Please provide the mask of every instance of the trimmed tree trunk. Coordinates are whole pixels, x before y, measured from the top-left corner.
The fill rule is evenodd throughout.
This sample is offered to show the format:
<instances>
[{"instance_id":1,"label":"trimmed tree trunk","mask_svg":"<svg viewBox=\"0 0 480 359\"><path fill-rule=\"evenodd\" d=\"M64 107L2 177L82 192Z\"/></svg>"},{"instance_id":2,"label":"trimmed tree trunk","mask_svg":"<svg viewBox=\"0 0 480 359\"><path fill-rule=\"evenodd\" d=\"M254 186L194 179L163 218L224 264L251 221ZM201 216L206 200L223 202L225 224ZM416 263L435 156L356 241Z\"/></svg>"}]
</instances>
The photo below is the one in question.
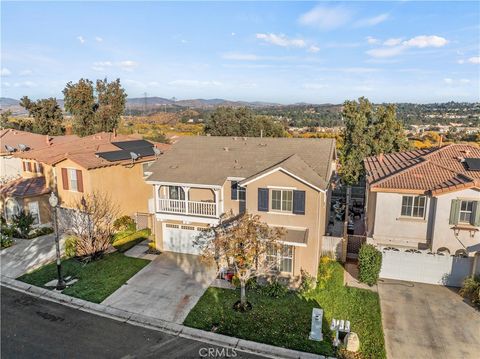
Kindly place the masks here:
<instances>
[{"instance_id":1,"label":"trimmed tree trunk","mask_svg":"<svg viewBox=\"0 0 480 359\"><path fill-rule=\"evenodd\" d=\"M245 280L240 280L241 289L240 294L240 302L243 307L245 307L247 303L246 292L246 284Z\"/></svg>"}]
</instances>

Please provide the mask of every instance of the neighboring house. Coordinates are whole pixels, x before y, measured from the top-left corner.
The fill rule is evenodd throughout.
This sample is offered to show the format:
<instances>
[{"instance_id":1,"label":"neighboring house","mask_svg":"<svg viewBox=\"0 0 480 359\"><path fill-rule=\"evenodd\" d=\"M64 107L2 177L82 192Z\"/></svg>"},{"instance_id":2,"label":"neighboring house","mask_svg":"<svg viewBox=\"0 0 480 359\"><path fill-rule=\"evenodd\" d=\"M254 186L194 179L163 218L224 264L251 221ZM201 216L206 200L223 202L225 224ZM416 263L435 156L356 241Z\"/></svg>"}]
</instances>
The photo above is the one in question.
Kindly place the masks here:
<instances>
[{"instance_id":1,"label":"neighboring house","mask_svg":"<svg viewBox=\"0 0 480 359\"><path fill-rule=\"evenodd\" d=\"M372 238L376 244L401 248L426 249L435 252L445 252L455 255L465 255L472 256L480 250L480 148L461 144L452 144L445 146L376 156L365 159L365 165L367 174L366 219L367 237Z\"/></svg>"},{"instance_id":2,"label":"neighboring house","mask_svg":"<svg viewBox=\"0 0 480 359\"><path fill-rule=\"evenodd\" d=\"M156 247L160 250L194 254L200 254L193 242L197 235L209 225L217 224L222 214L231 211L236 214L244 211L261 216L261 220L271 226L284 227L287 232L282 239L283 250L269 254L270 260L278 261L278 270L284 275L297 280L303 269L316 277L321 249L321 243L326 227L330 180L335 170L336 152L334 139L266 138L247 138L198 136L182 138L166 153L150 167L151 174L146 181L154 186L156 223L155 230Z\"/></svg>"},{"instance_id":3,"label":"neighboring house","mask_svg":"<svg viewBox=\"0 0 480 359\"><path fill-rule=\"evenodd\" d=\"M78 136L73 135L61 136L51 136L38 134L12 129L2 129L0 133L0 182L5 183L20 177L23 171L21 159L14 156L13 155L19 152L34 150L50 147L50 146L62 143L66 143L78 139Z\"/></svg>"},{"instance_id":4,"label":"neighboring house","mask_svg":"<svg viewBox=\"0 0 480 359\"><path fill-rule=\"evenodd\" d=\"M148 165L167 149L169 145L152 143L131 135L119 135L104 132L81 138L71 142L55 145L47 148L14 154L22 160L23 176L44 177L45 187L55 189L59 197L61 207L67 209L73 208L78 201L86 194L98 193L107 194L119 209L119 215L125 215L134 216L139 213L148 213L148 202L153 202L152 188L144 182Z\"/></svg>"}]
</instances>

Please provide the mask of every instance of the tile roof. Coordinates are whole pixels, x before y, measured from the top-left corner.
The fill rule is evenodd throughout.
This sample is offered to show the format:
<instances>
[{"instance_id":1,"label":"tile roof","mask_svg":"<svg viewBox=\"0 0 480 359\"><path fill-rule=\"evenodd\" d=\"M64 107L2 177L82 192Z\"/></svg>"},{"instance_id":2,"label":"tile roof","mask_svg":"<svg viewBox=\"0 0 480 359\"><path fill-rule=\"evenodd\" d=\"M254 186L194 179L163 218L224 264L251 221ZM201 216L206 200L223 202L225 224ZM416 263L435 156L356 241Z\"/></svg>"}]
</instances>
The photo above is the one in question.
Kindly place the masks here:
<instances>
[{"instance_id":1,"label":"tile roof","mask_svg":"<svg viewBox=\"0 0 480 359\"><path fill-rule=\"evenodd\" d=\"M14 148L19 152L19 144L23 144L28 146L30 151L48 147L53 145L70 142L79 139L79 137L75 135L55 136L51 136L38 134L22 131L11 129L4 129L0 131L0 152L2 155L10 153L5 148L6 145Z\"/></svg>"},{"instance_id":2,"label":"tile roof","mask_svg":"<svg viewBox=\"0 0 480 359\"><path fill-rule=\"evenodd\" d=\"M451 144L442 147L402 152L369 157L364 160L367 176L367 180L372 190L403 190L421 193L429 192L436 194L457 189L475 187L480 188L480 171L469 169L464 160L466 158L480 158L480 148L464 144Z\"/></svg>"},{"instance_id":3,"label":"tile roof","mask_svg":"<svg viewBox=\"0 0 480 359\"><path fill-rule=\"evenodd\" d=\"M58 163L66 159L70 159L86 169L90 169L130 163L132 160L127 160L111 162L104 159L96 155L98 152L117 151L121 149L114 145L113 142L126 141L132 141L141 139L141 135L115 135L112 133L102 132L93 135L80 138L70 142L53 145L49 147L15 154L16 157L34 160L51 165ZM170 145L155 143L154 145L163 151L167 150ZM138 162L142 162L154 159L156 156L148 156L139 159Z\"/></svg>"},{"instance_id":4,"label":"tile roof","mask_svg":"<svg viewBox=\"0 0 480 359\"><path fill-rule=\"evenodd\" d=\"M331 139L275 138L257 138L198 136L180 138L167 152L150 167L152 174L147 180L152 181L214 185L222 186L228 177L248 178L259 175L276 167L281 167L310 183L322 189L326 188L330 179L332 165L335 155L335 140Z\"/></svg>"},{"instance_id":5,"label":"tile roof","mask_svg":"<svg viewBox=\"0 0 480 359\"><path fill-rule=\"evenodd\" d=\"M50 189L46 186L45 177L41 177L25 178L20 178L10 182L2 186L0 190L0 194L5 197L31 197L49 193Z\"/></svg>"}]
</instances>

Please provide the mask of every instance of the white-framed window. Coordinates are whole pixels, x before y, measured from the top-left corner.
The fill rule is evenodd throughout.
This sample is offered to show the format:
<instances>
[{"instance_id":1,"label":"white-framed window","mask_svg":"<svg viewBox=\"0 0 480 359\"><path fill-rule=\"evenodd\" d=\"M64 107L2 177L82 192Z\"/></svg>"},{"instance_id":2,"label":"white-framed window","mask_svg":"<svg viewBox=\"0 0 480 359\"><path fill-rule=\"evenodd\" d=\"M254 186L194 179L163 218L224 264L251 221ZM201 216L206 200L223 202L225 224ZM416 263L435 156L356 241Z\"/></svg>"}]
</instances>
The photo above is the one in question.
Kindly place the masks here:
<instances>
[{"instance_id":1,"label":"white-framed window","mask_svg":"<svg viewBox=\"0 0 480 359\"><path fill-rule=\"evenodd\" d=\"M272 269L287 273L292 273L293 269L293 257L294 251L293 246L287 245L283 245L278 249L272 246L267 247L266 259L270 266L272 264Z\"/></svg>"},{"instance_id":2,"label":"white-framed window","mask_svg":"<svg viewBox=\"0 0 480 359\"><path fill-rule=\"evenodd\" d=\"M472 220L473 206L474 208L474 201L462 200L460 201L459 216L458 222L461 223L466 223L470 224Z\"/></svg>"},{"instance_id":3,"label":"white-framed window","mask_svg":"<svg viewBox=\"0 0 480 359\"><path fill-rule=\"evenodd\" d=\"M185 193L182 187L178 186L168 186L168 193L169 199L174 200L185 200Z\"/></svg>"},{"instance_id":4,"label":"white-framed window","mask_svg":"<svg viewBox=\"0 0 480 359\"><path fill-rule=\"evenodd\" d=\"M272 190L271 193L272 193L271 208L273 211L292 212L293 198L293 191L291 190Z\"/></svg>"},{"instance_id":5,"label":"white-framed window","mask_svg":"<svg viewBox=\"0 0 480 359\"><path fill-rule=\"evenodd\" d=\"M68 175L69 185L68 189L72 191L78 191L78 184L77 173L76 169L68 169Z\"/></svg>"},{"instance_id":6,"label":"white-framed window","mask_svg":"<svg viewBox=\"0 0 480 359\"><path fill-rule=\"evenodd\" d=\"M18 214L19 212L19 208L18 204L15 199L11 198L9 199L8 199L5 205L5 216L6 220L10 222L13 218L13 216Z\"/></svg>"},{"instance_id":7,"label":"white-framed window","mask_svg":"<svg viewBox=\"0 0 480 359\"><path fill-rule=\"evenodd\" d=\"M403 196L402 201L401 216L406 217L420 218L424 218L425 214L426 202L426 196Z\"/></svg>"},{"instance_id":8,"label":"white-framed window","mask_svg":"<svg viewBox=\"0 0 480 359\"><path fill-rule=\"evenodd\" d=\"M28 205L28 212L32 215L34 219L34 223L32 224L36 225L40 224L40 218L39 205L37 201L33 202L29 202Z\"/></svg>"},{"instance_id":9,"label":"white-framed window","mask_svg":"<svg viewBox=\"0 0 480 359\"><path fill-rule=\"evenodd\" d=\"M247 200L246 199L246 189L247 188L238 186L238 200L243 201Z\"/></svg>"}]
</instances>

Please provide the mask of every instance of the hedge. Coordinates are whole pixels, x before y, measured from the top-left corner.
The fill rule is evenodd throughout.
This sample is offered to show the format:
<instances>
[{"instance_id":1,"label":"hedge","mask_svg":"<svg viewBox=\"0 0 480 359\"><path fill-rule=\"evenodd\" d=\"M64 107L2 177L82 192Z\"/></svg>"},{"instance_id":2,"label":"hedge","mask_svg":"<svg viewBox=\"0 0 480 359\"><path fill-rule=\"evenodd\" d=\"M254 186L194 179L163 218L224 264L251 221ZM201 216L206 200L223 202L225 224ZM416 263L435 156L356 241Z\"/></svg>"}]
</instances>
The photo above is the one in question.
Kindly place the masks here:
<instances>
[{"instance_id":1,"label":"hedge","mask_svg":"<svg viewBox=\"0 0 480 359\"><path fill-rule=\"evenodd\" d=\"M371 286L377 283L378 280L382 262L382 256L381 252L376 249L373 245L365 244L361 246L358 257L359 265L359 280Z\"/></svg>"}]
</instances>

